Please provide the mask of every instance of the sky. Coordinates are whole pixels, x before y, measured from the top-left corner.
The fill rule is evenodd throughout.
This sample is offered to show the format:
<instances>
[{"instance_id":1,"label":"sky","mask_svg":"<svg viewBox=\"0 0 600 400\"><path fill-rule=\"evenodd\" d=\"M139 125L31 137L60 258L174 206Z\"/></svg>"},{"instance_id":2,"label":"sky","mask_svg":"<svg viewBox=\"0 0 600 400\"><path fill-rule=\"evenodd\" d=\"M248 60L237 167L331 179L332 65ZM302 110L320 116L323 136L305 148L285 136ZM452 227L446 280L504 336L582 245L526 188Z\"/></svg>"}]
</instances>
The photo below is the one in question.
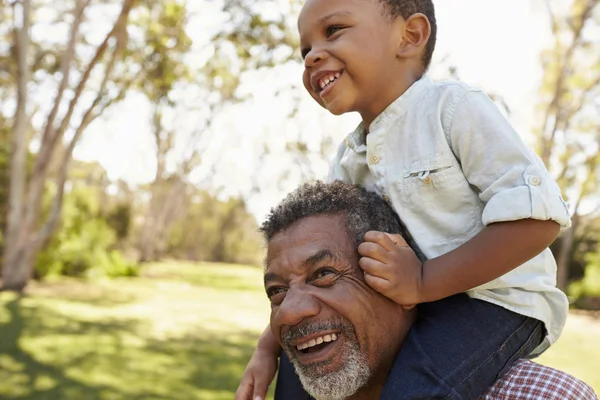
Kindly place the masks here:
<instances>
[{"instance_id":1,"label":"sky","mask_svg":"<svg viewBox=\"0 0 600 400\"><path fill-rule=\"evenodd\" d=\"M438 41L430 74L434 79L447 78L447 65L455 66L461 80L502 97L511 109L510 120L527 142L532 143L531 129L535 122L535 103L541 80L540 52L549 45L550 36L548 16L541 0L435 0L438 29ZM298 114L293 120L287 116L293 104L290 96L276 96L275 91L293 85L301 85L302 68L298 65L287 65L272 71L249 74L241 90L254 94L251 101L235 107L216 120L207 143L208 148L203 165L191 179L198 183L209 177L222 196L249 194L252 174L259 174L261 182L273 182L278 179L283 163L289 162L284 153L287 139L301 137L316 148L324 137L331 137L337 143L353 130L359 120L357 115L333 116L319 106L300 88L293 93L301 98ZM91 126L75 154L77 158L98 161L106 168L111 179L124 179L133 185L150 181L154 173L149 121L149 104L140 96L130 96L127 100L106 114L104 118ZM301 177L292 169L292 175L281 184L266 185L263 192L248 198L248 206L259 221L277 201L300 182ZM200 21L190 28L189 33L198 49L206 42L209 28L219 23L218 4L210 0L193 0ZM314 166L318 177L324 177L327 171L327 160L315 159ZM265 142L269 144L270 156L260 162L256 157ZM195 123L190 115L189 124Z\"/></svg>"}]
</instances>

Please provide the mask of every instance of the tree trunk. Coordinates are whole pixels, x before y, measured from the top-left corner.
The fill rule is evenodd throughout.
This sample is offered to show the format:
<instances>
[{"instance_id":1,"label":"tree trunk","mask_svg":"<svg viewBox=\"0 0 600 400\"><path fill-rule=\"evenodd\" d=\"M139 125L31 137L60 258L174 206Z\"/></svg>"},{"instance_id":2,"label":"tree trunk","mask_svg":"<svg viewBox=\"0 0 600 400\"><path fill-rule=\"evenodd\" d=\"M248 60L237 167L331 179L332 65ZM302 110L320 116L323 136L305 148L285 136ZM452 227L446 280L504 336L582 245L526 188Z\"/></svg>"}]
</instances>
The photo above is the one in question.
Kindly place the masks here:
<instances>
[{"instance_id":1,"label":"tree trunk","mask_svg":"<svg viewBox=\"0 0 600 400\"><path fill-rule=\"evenodd\" d=\"M2 290L12 290L21 292L28 281L27 270L23 271L22 264L25 259L21 253L27 250L22 224L26 177L27 131L28 124L27 117L27 101L28 97L27 86L30 74L28 63L28 57L30 41L30 23L31 5L29 0L22 0L21 5L21 21L15 21L14 35L15 39L17 71L17 89L18 95L15 119L12 135L12 153L10 169L9 210L4 245L3 283Z\"/></svg>"},{"instance_id":2,"label":"tree trunk","mask_svg":"<svg viewBox=\"0 0 600 400\"><path fill-rule=\"evenodd\" d=\"M165 192L165 187L155 187L150 206L141 237L139 262L144 262L155 261L159 259L164 249L164 243L175 218L176 214L181 208L185 197L185 193L187 186L184 181L178 180L164 193L159 193L161 190Z\"/></svg>"},{"instance_id":3,"label":"tree trunk","mask_svg":"<svg viewBox=\"0 0 600 400\"><path fill-rule=\"evenodd\" d=\"M3 283L1 290L6 291L12 291L22 293L27 284L31 278L32 270L29 266L33 263L35 254L31 251L25 248L22 248L17 251L9 252L5 252L6 256L4 260Z\"/></svg>"},{"instance_id":4,"label":"tree trunk","mask_svg":"<svg viewBox=\"0 0 600 400\"><path fill-rule=\"evenodd\" d=\"M97 48L94 55L79 79L65 115L56 128L55 119L69 80L69 72L74 58L76 42L84 11L89 4L90 0L79 0L75 9L68 46L62 58L62 79L56 96L53 100L54 106L47 117L45 127L27 191L25 189L26 180L25 161L27 154L26 128L27 124L27 96L26 89L29 78L29 67L27 63L27 51L29 43L30 0L22 0L23 14L23 23L15 22L18 74L18 100L13 133L13 155L11 164L10 207L5 246L2 290L11 290L22 291L33 274L33 267L38 254L50 237L59 219L68 166L73 150L83 131L113 101L105 95L106 85L113 71L116 60L123 52L126 39L126 26L128 17L135 0L124 0L120 13L112 29ZM43 193L50 163L56 149L62 141L71 121L74 111L94 69L101 62L113 38L117 39L112 57L106 66L102 83L95 100L85 113L62 159L57 180L58 193L52 205L49 217L40 228Z\"/></svg>"}]
</instances>

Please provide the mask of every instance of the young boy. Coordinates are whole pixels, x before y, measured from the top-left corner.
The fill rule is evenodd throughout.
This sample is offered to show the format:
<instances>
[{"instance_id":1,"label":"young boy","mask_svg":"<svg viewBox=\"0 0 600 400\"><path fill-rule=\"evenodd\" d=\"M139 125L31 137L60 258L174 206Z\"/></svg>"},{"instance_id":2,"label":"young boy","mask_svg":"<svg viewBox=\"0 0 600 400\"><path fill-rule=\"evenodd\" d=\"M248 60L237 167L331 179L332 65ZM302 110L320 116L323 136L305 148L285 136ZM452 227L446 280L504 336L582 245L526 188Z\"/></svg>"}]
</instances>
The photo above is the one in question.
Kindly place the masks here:
<instances>
[{"instance_id":1,"label":"young boy","mask_svg":"<svg viewBox=\"0 0 600 400\"><path fill-rule=\"evenodd\" d=\"M362 116L362 123L341 145L330 169L330 179L359 184L381 194L395 209L428 259L422 264L404 241L378 232L369 232L358 249L368 285L404 307L419 306L419 317L400 352L382 394L381 399L476 399L519 358L536 356L557 340L565 323L568 303L564 294L555 287L556 264L548 247L561 229L570 226L569 214L558 188L537 156L527 148L490 99L479 90L460 83L434 83L425 76L435 46L436 24L432 0L306 0L298 24L305 67L303 82L313 99L335 115L356 111ZM238 398L263 398L276 370L279 350L274 333L266 329L238 389ZM282 354L276 397L283 399L305 398Z\"/></svg>"}]
</instances>

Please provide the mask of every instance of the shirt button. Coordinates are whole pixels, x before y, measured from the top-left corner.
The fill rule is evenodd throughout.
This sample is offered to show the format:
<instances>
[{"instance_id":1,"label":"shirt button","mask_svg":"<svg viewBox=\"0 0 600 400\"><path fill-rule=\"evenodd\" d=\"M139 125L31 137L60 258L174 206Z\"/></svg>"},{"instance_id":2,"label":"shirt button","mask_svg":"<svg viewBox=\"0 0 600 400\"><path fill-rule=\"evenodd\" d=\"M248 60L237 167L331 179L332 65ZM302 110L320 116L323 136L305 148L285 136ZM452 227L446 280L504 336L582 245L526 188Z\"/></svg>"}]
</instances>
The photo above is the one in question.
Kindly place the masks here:
<instances>
[{"instance_id":1,"label":"shirt button","mask_svg":"<svg viewBox=\"0 0 600 400\"><path fill-rule=\"evenodd\" d=\"M384 194L382 197L385 202L389 202L389 198L388 196Z\"/></svg>"},{"instance_id":2,"label":"shirt button","mask_svg":"<svg viewBox=\"0 0 600 400\"><path fill-rule=\"evenodd\" d=\"M344 141L345 147L349 147L350 145L350 143L348 139L345 139Z\"/></svg>"},{"instance_id":3,"label":"shirt button","mask_svg":"<svg viewBox=\"0 0 600 400\"><path fill-rule=\"evenodd\" d=\"M428 176L424 178L423 182L426 184L430 184L431 182L431 178L432 177Z\"/></svg>"},{"instance_id":4,"label":"shirt button","mask_svg":"<svg viewBox=\"0 0 600 400\"><path fill-rule=\"evenodd\" d=\"M533 186L539 186L541 183L541 178L538 176L530 176L528 180L529 184Z\"/></svg>"},{"instance_id":5,"label":"shirt button","mask_svg":"<svg viewBox=\"0 0 600 400\"><path fill-rule=\"evenodd\" d=\"M372 155L370 159L371 161L371 163L376 164L380 161L380 158L376 155Z\"/></svg>"}]
</instances>

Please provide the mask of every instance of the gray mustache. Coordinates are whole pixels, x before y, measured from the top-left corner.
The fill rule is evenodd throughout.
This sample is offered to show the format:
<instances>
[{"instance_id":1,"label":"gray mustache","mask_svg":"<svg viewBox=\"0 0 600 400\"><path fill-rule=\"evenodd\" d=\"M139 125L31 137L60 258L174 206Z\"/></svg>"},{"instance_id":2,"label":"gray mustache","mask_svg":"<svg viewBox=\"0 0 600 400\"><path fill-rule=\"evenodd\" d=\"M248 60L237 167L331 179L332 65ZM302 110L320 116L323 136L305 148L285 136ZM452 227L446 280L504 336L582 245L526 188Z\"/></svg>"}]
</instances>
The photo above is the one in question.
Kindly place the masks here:
<instances>
[{"instance_id":1,"label":"gray mustache","mask_svg":"<svg viewBox=\"0 0 600 400\"><path fill-rule=\"evenodd\" d=\"M354 335L354 329L350 322L342 318L339 317L326 320L312 321L306 321L292 327L284 334L280 338L285 345L289 346L291 341L315 333L327 330L338 330L347 335Z\"/></svg>"}]
</instances>

